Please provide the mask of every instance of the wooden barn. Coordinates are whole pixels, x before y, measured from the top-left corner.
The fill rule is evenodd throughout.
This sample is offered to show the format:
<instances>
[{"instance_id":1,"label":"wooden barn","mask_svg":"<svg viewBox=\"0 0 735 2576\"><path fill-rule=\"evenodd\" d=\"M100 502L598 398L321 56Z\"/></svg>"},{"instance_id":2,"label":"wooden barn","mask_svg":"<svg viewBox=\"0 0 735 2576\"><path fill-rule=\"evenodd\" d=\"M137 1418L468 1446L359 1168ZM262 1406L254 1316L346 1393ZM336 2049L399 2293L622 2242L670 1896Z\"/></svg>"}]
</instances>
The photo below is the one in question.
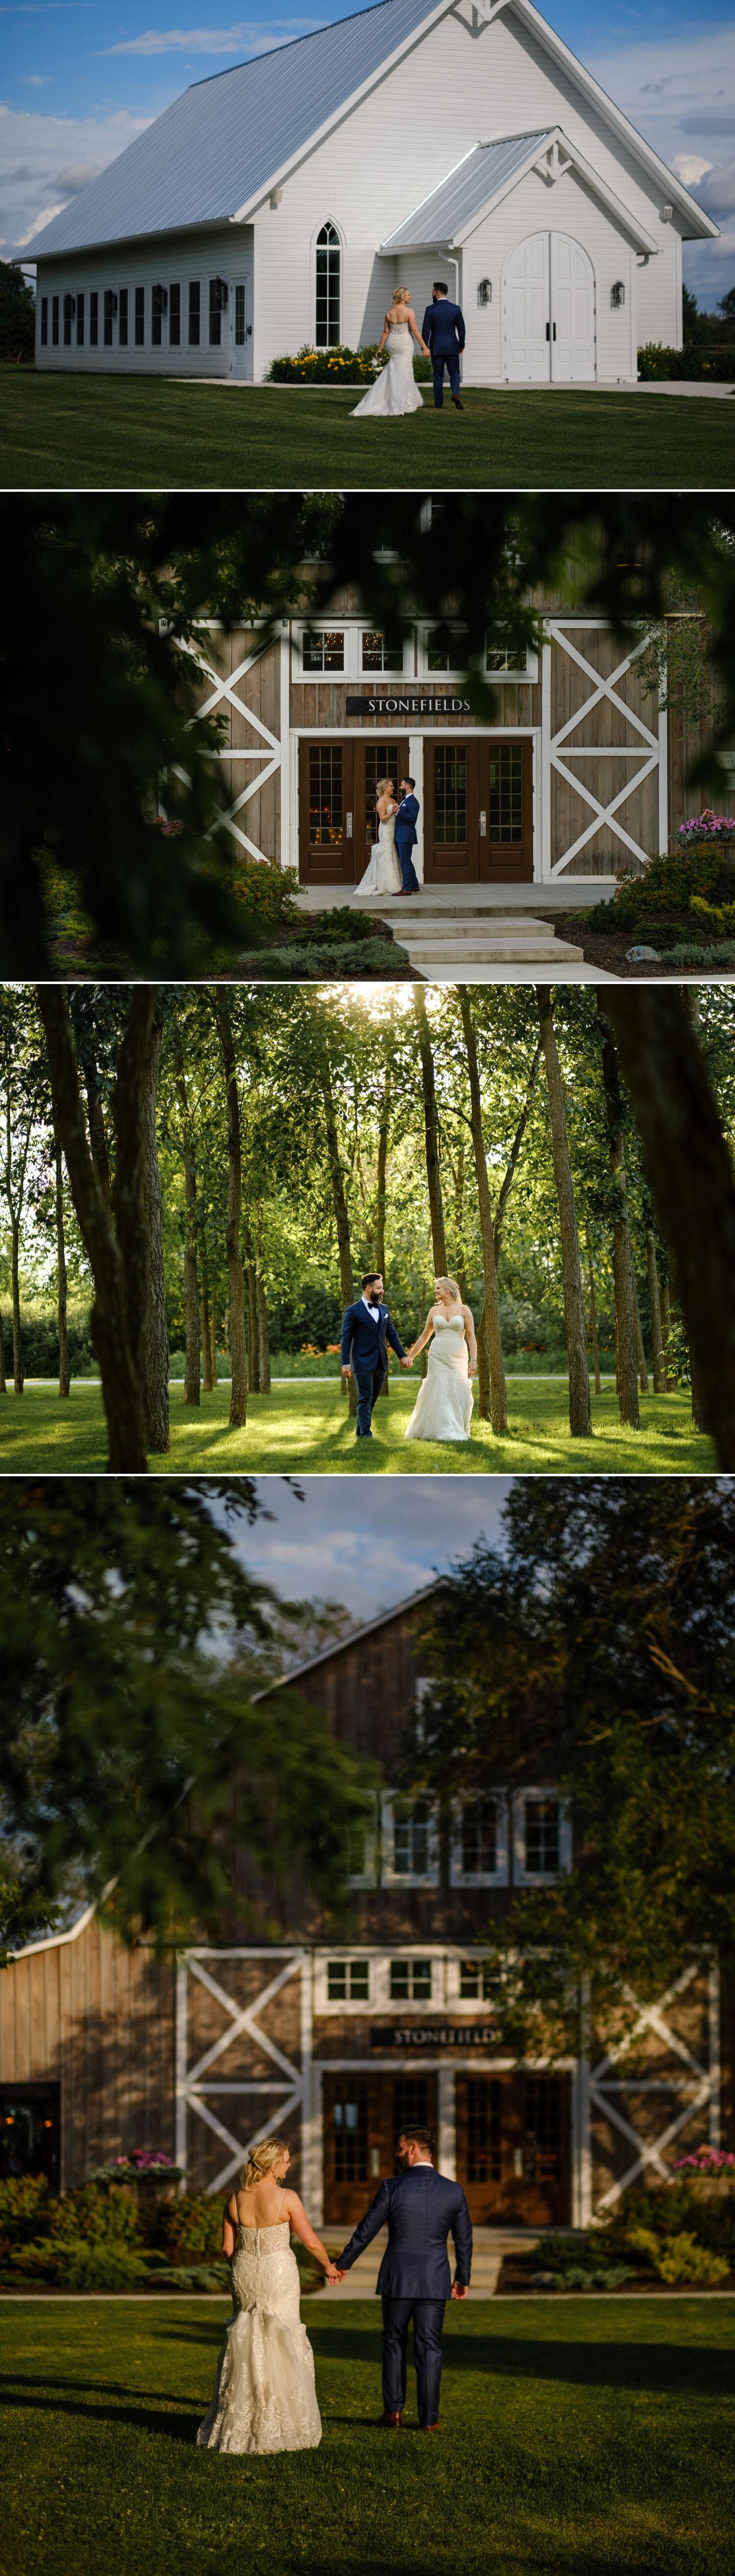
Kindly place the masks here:
<instances>
[{"instance_id":1,"label":"wooden barn","mask_svg":"<svg viewBox=\"0 0 735 2576\"><path fill-rule=\"evenodd\" d=\"M718 1978L683 1960L666 1993L639 2012L633 2039L624 2054L596 2047L581 1995L579 2050L562 2063L514 2061L484 1986L488 1933L503 1924L512 1887L547 1884L570 1863L569 1829L553 1779L533 1777L456 1809L448 1835L425 1800L406 1800L394 1786L400 1737L418 1717L428 1684L418 1637L427 1599L423 1593L320 1654L293 1676L305 1698L325 1711L334 1735L379 1763L385 1784L361 1847L352 1852L353 1915L349 1938L331 1941L328 1926L292 1900L270 1946L238 1940L236 1927L160 1962L146 1946L126 1951L89 1908L67 1932L29 1946L0 1980L0 2165L6 2172L44 2169L68 2188L108 2157L145 2145L174 2153L192 2190L224 2193L254 2138L284 2131L297 2158L299 2185L315 2219L343 2228L357 2217L382 2175L392 2171L396 2131L406 2117L428 2118L437 2127L439 2166L462 2179L475 2220L489 2226L581 2223L614 2203L639 2176L665 2178L675 2156L719 2135L722 2058Z\"/></svg>"},{"instance_id":2,"label":"wooden barn","mask_svg":"<svg viewBox=\"0 0 735 2576\"><path fill-rule=\"evenodd\" d=\"M416 870L425 887L475 890L481 901L537 899L575 903L581 882L589 896L611 894L621 871L639 872L702 801L702 785L688 783L705 738L700 724L688 730L681 713L664 711L646 665L647 638L624 649L601 618L578 613L561 588L536 597L539 643L515 668L488 638L486 663L497 688L497 720L484 726L468 711L458 672L425 623L417 622L398 643L369 627L356 589L343 593L326 623L311 627L303 614L286 620L275 645L252 628L227 631L215 620L203 620L192 656L192 715L216 712L227 720L221 759L226 802L219 831L231 848L297 869L301 889L340 903L360 886L375 835L375 787L380 776L413 776L420 807ZM735 769L727 800L735 814Z\"/></svg>"},{"instance_id":3,"label":"wooden barn","mask_svg":"<svg viewBox=\"0 0 735 2576\"><path fill-rule=\"evenodd\" d=\"M47 225L32 244L38 275L37 365L43 368L263 381L278 354L377 342L393 286L410 286L419 319L437 276L457 295L467 318L466 379L474 383L636 382L638 346L650 340L682 345L682 241L716 235L716 225L529 0L379 0L377 4L192 85Z\"/></svg>"}]
</instances>

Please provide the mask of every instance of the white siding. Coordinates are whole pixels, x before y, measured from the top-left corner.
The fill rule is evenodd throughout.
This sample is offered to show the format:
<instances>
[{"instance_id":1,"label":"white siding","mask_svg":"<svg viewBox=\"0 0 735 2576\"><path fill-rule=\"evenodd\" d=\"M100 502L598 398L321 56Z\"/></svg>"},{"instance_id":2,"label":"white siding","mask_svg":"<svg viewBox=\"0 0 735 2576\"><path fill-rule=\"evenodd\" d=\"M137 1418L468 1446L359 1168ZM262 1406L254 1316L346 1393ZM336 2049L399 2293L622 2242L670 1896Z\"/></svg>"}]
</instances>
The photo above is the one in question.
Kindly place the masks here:
<instances>
[{"instance_id":1,"label":"white siding","mask_svg":"<svg viewBox=\"0 0 735 2576\"><path fill-rule=\"evenodd\" d=\"M222 315L222 346L209 347L209 279L214 276L249 278L252 293L253 229L228 226L203 234L162 236L141 245L74 254L39 263L37 287L36 362L40 368L63 368L78 372L140 373L208 377L230 375L230 306ZM171 283L181 284L181 346L177 349L168 347L169 314L163 318L161 348L151 345L152 287L160 282L170 291ZM119 347L119 314L113 325L113 347L105 348L103 335L104 291L109 287L118 293L127 286L129 299L128 346ZM74 346L63 347L63 299L66 292L85 294L84 347L76 347L76 324L72 322ZM200 281L200 348L188 347L188 282ZM145 287L145 344L135 347L134 289ZM89 346L89 296L94 289L99 295L99 335L97 348ZM51 346L51 298L57 293L60 300L60 347ZM49 297L48 346L41 348L41 297Z\"/></svg>"}]
</instances>

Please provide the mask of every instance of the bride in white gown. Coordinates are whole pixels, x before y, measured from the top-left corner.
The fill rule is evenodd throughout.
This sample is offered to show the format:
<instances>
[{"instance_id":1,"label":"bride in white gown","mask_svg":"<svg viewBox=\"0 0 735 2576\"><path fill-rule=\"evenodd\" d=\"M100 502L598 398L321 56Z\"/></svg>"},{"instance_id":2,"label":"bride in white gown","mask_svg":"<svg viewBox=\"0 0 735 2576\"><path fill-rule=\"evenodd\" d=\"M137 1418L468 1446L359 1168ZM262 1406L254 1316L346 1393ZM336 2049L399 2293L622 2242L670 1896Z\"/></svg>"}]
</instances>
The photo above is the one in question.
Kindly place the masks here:
<instances>
[{"instance_id":1,"label":"bride in white gown","mask_svg":"<svg viewBox=\"0 0 735 2576\"><path fill-rule=\"evenodd\" d=\"M395 847L394 818L398 809L394 794L394 783L390 778L377 781L376 794L376 805L379 821L378 841L372 848L369 865L356 890L359 896L396 893L402 886L402 872Z\"/></svg>"},{"instance_id":2,"label":"bride in white gown","mask_svg":"<svg viewBox=\"0 0 735 2576\"><path fill-rule=\"evenodd\" d=\"M422 397L413 375L413 339L422 354L428 357L430 353L419 328L407 288L397 288L386 316L379 346L380 354L387 346L388 364L377 375L372 385L350 416L371 416L394 417L423 408Z\"/></svg>"},{"instance_id":3,"label":"bride in white gown","mask_svg":"<svg viewBox=\"0 0 735 2576\"><path fill-rule=\"evenodd\" d=\"M406 1354L412 1360L430 1342L427 1372L404 1435L406 1439L422 1439L440 1442L469 1441L473 1403L472 1381L478 1367L474 1322L470 1308L462 1301L457 1280L439 1276L435 1282L435 1304L429 1311L423 1332Z\"/></svg>"},{"instance_id":4,"label":"bride in white gown","mask_svg":"<svg viewBox=\"0 0 735 2576\"><path fill-rule=\"evenodd\" d=\"M316 2397L313 2353L300 2317L299 2269L289 2243L291 2229L322 2265L331 2286L339 2278L321 2242L312 2229L297 2193L285 2187L291 2156L283 2140L269 2139L253 2149L225 2212L222 2245L231 2265L234 2312L219 2356L212 2403L197 2433L197 2445L229 2454L264 2453L318 2447L323 2431Z\"/></svg>"}]
</instances>

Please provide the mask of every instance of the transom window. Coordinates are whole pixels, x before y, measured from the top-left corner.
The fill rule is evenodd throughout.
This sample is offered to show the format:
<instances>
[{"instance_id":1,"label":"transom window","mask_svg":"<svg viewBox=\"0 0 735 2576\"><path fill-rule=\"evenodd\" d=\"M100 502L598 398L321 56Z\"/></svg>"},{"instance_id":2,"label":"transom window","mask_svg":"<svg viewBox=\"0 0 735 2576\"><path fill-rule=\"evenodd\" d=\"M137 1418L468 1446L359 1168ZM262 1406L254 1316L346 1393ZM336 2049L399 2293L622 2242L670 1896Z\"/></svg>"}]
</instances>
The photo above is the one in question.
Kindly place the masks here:
<instances>
[{"instance_id":1,"label":"transom window","mask_svg":"<svg viewBox=\"0 0 735 2576\"><path fill-rule=\"evenodd\" d=\"M345 636L343 630L313 629L302 637L302 666L305 671L327 673L345 671Z\"/></svg>"},{"instance_id":2,"label":"transom window","mask_svg":"<svg viewBox=\"0 0 735 2576\"><path fill-rule=\"evenodd\" d=\"M474 1960L465 1960L460 1962L459 1989L461 1999L468 2000L489 2002L493 2000L493 1972L489 1962Z\"/></svg>"},{"instance_id":3,"label":"transom window","mask_svg":"<svg viewBox=\"0 0 735 2576\"><path fill-rule=\"evenodd\" d=\"M391 639L379 630L363 631L361 641L363 670L368 671L403 673L403 647L400 639Z\"/></svg>"},{"instance_id":4,"label":"transom window","mask_svg":"<svg viewBox=\"0 0 735 2576\"><path fill-rule=\"evenodd\" d=\"M502 673L517 670L521 667L525 667L527 658L525 648L521 648L519 653L513 655L505 645L488 642L486 647L485 666L488 672Z\"/></svg>"},{"instance_id":5,"label":"transom window","mask_svg":"<svg viewBox=\"0 0 735 2576\"><path fill-rule=\"evenodd\" d=\"M341 248L339 236L333 224L328 221L322 227L317 237L316 254L316 298L315 339L317 348L336 346L340 337L340 300Z\"/></svg>"},{"instance_id":6,"label":"transom window","mask_svg":"<svg viewBox=\"0 0 735 2576\"><path fill-rule=\"evenodd\" d=\"M498 1800L494 1797L486 1796L477 1799L462 1809L461 1854L462 1876L470 1878L496 1876L498 1861Z\"/></svg>"},{"instance_id":7,"label":"transom window","mask_svg":"<svg viewBox=\"0 0 735 2576\"><path fill-rule=\"evenodd\" d=\"M559 1870L559 1803L555 1797L528 1797L525 1802L525 1851L524 1862L527 1875L557 1875Z\"/></svg>"},{"instance_id":8,"label":"transom window","mask_svg":"<svg viewBox=\"0 0 735 2576\"><path fill-rule=\"evenodd\" d=\"M420 1798L414 1801L397 1801L394 1809L393 1826L393 1870L395 1875L408 1878L425 1878L430 1874L432 1863L432 1809L428 1799Z\"/></svg>"},{"instance_id":9,"label":"transom window","mask_svg":"<svg viewBox=\"0 0 735 2576\"><path fill-rule=\"evenodd\" d=\"M329 2002L350 2001L369 2001L369 1962L365 1960L343 1960L328 1961L327 1974L327 1993Z\"/></svg>"},{"instance_id":10,"label":"transom window","mask_svg":"<svg viewBox=\"0 0 735 2576\"><path fill-rule=\"evenodd\" d=\"M415 2002L431 2000L432 1992L432 1960L400 1958L390 1961L390 1996L392 2001L410 2001Z\"/></svg>"},{"instance_id":11,"label":"transom window","mask_svg":"<svg viewBox=\"0 0 735 2576\"><path fill-rule=\"evenodd\" d=\"M455 666L455 658L448 644L439 642L434 635L430 634L427 640L426 658L428 672L447 673Z\"/></svg>"}]
</instances>

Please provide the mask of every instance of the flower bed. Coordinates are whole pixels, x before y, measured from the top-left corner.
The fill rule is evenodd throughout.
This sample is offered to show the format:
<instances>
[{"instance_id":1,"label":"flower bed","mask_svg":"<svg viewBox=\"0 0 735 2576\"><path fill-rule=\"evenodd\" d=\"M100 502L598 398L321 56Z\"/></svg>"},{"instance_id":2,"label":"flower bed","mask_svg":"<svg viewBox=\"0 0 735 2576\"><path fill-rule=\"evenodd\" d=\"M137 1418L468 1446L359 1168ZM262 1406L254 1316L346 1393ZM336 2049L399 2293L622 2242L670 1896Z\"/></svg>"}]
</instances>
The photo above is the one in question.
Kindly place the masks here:
<instances>
[{"instance_id":1,"label":"flower bed","mask_svg":"<svg viewBox=\"0 0 735 2576\"><path fill-rule=\"evenodd\" d=\"M696 381L735 382L735 347L725 344L707 349L694 346L678 349L665 344L650 343L638 348L638 376L641 381Z\"/></svg>"},{"instance_id":2,"label":"flower bed","mask_svg":"<svg viewBox=\"0 0 735 2576\"><path fill-rule=\"evenodd\" d=\"M318 351L305 343L295 355L282 355L272 361L267 381L292 384L332 385L339 384L361 386L371 383L377 373L382 371L386 361L379 353L377 344L366 344L356 350L342 344ZM431 382L433 373L431 361L419 355L414 356L414 375L418 381Z\"/></svg>"}]
</instances>

